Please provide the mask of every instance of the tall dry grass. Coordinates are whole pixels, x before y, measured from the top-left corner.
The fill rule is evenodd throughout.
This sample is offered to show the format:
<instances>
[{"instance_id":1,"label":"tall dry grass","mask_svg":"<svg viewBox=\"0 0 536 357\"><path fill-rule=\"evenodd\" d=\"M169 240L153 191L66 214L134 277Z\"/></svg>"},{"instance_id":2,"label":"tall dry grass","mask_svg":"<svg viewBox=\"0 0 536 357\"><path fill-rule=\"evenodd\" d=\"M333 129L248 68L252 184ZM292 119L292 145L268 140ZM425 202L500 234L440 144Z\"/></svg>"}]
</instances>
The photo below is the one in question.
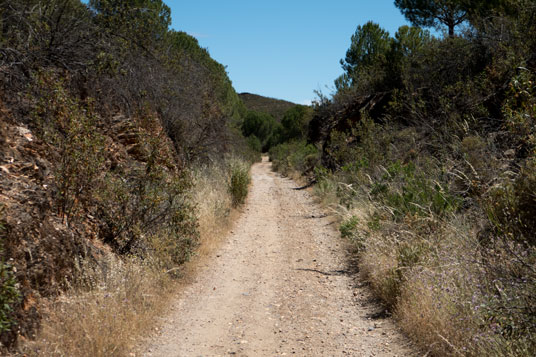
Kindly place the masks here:
<instances>
[{"instance_id":1,"label":"tall dry grass","mask_svg":"<svg viewBox=\"0 0 536 357\"><path fill-rule=\"evenodd\" d=\"M223 237L229 228L232 221L233 211L233 200L231 192L229 191L231 162L239 159L227 159L226 161L209 166L199 167L194 170L194 179L193 198L197 205L200 234L200 246L197 252L201 255L207 255L218 247Z\"/></svg>"},{"instance_id":2,"label":"tall dry grass","mask_svg":"<svg viewBox=\"0 0 536 357\"><path fill-rule=\"evenodd\" d=\"M111 255L97 266L86 262L81 263L80 275L69 291L60 298L51 303L43 323L41 332L36 341L26 344L23 348L24 355L55 356L127 356L156 323L159 315L163 312L174 292L174 285L169 275L164 272L155 270L151 265L135 259L119 260Z\"/></svg>"}]
</instances>

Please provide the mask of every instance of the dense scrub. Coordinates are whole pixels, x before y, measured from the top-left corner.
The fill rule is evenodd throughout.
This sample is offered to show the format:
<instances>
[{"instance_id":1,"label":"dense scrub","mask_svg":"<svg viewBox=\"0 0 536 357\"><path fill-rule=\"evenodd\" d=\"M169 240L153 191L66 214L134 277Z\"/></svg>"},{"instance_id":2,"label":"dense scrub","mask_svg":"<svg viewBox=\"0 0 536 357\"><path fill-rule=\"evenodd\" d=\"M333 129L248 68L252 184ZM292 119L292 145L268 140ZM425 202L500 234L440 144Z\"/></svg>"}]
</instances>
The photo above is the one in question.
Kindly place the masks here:
<instances>
[{"instance_id":1,"label":"dense scrub","mask_svg":"<svg viewBox=\"0 0 536 357\"><path fill-rule=\"evenodd\" d=\"M113 267L118 267L116 277L128 284L140 284L141 291L133 295L133 305L125 305L136 312L136 300L143 308L145 289L157 289L166 278L160 275L178 275L180 266L194 254L199 244L201 218L196 193L195 167L206 166L235 155L241 163L239 182L233 182L231 174L220 177L220 184L228 188L237 204L243 201L247 186L247 164L259 158L259 153L251 150L241 132L241 123L246 110L235 92L223 66L212 59L193 37L170 29L170 9L160 0L117 1L113 0L91 0L87 6L78 0L26 1L1 0L0 5L0 231L0 334L3 345L15 346L18 336L33 338L39 329L42 300L52 299L66 289L98 290L110 295L116 287L111 279ZM99 276L105 281L88 284L79 280L86 270L93 271L92 280ZM112 346L105 346L96 354L88 350L75 353L107 356ZM118 306L121 298L130 293L122 288L116 289ZM138 270L143 270L138 280L128 278ZM238 166L226 164L230 173ZM124 321L130 321L126 308Z\"/></svg>"},{"instance_id":2,"label":"dense scrub","mask_svg":"<svg viewBox=\"0 0 536 357\"><path fill-rule=\"evenodd\" d=\"M331 97L321 96L316 103L308 133L301 142L292 142L271 148L271 156L275 167L284 170L299 170L316 183L315 190L325 203L336 208L341 218L341 235L354 242L361 271L378 295L391 309L406 332L435 355L479 355L530 356L536 352L535 285L536 248L535 244L536 172L535 112L536 48L534 21L536 8L533 1L502 2L429 2L439 6L454 6L464 14L465 28L442 38L435 38L422 28L404 26L392 37L373 22L358 27L345 58L341 62L346 73L335 81L336 91ZM418 6L419 2L400 2L398 6ZM436 23L433 19L420 25Z\"/></svg>"},{"instance_id":3,"label":"dense scrub","mask_svg":"<svg viewBox=\"0 0 536 357\"><path fill-rule=\"evenodd\" d=\"M312 111L310 107L299 105L294 105L286 111L280 121L277 121L270 113L264 112L248 111L245 116L241 126L242 133L247 139L248 143L253 150L266 152L279 144L293 140L299 140L306 133L308 123L311 119Z\"/></svg>"}]
</instances>

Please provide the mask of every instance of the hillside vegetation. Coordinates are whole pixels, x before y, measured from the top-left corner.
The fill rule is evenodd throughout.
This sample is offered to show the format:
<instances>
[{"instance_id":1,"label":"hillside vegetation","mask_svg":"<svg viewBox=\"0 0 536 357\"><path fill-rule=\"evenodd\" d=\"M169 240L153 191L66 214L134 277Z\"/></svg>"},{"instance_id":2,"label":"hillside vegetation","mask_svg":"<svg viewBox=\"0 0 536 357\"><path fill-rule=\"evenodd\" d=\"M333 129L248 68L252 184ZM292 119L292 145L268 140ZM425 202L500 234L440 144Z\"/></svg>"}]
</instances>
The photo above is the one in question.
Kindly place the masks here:
<instances>
[{"instance_id":1,"label":"hillside vegetation","mask_svg":"<svg viewBox=\"0 0 536 357\"><path fill-rule=\"evenodd\" d=\"M279 123L288 109L289 110L297 104L279 99L271 98L255 94L247 93L240 93L239 96L242 101L247 109L251 111L267 113L274 117Z\"/></svg>"},{"instance_id":2,"label":"hillside vegetation","mask_svg":"<svg viewBox=\"0 0 536 357\"><path fill-rule=\"evenodd\" d=\"M433 355L504 356L532 356L536 354L536 95L535 91L536 71L536 2L523 0L473 1L398 1L394 2L415 26L404 26L391 35L378 24L371 22L358 26L345 56L340 62L345 73L335 80L335 93L317 98L306 134L271 148L270 156L275 168L285 173L300 172L315 184L314 190L326 205L333 207L341 219L340 234L353 242L361 273L410 336ZM438 38L431 35L426 26L449 30L444 37Z\"/></svg>"},{"instance_id":3,"label":"hillside vegetation","mask_svg":"<svg viewBox=\"0 0 536 357\"><path fill-rule=\"evenodd\" d=\"M170 290L170 280L181 273L181 266L195 254L200 244L225 227L231 209L244 201L249 180L248 164L260 158L259 153L251 150L240 130L246 110L232 86L224 67L212 59L192 36L169 29L171 18L170 9L160 0L90 0L88 6L77 0L0 0L0 339L3 347L17 348L17 341L35 340L33 344L18 345L28 354L109 356L126 354L133 343L133 337L147 330ZM44 310L48 319L42 327Z\"/></svg>"}]
</instances>

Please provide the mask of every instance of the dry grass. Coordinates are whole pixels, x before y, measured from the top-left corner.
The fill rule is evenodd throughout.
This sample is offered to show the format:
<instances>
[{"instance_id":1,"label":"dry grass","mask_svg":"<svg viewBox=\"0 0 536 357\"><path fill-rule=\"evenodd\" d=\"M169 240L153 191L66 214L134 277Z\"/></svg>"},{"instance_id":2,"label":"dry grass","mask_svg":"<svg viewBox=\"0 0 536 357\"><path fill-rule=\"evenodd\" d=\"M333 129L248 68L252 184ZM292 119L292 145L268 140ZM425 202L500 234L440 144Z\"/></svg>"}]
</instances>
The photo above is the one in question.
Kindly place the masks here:
<instances>
[{"instance_id":1,"label":"dry grass","mask_svg":"<svg viewBox=\"0 0 536 357\"><path fill-rule=\"evenodd\" d=\"M75 285L63 296L51 304L40 335L36 341L29 343L23 348L23 352L28 355L63 356L128 356L130 351L138 344L140 336L145 336L150 329L155 326L157 316L162 313L168 302L173 295L174 287L168 275L154 270L151 266L135 260L120 261L112 256L98 266L82 263L83 272Z\"/></svg>"},{"instance_id":2,"label":"dry grass","mask_svg":"<svg viewBox=\"0 0 536 357\"><path fill-rule=\"evenodd\" d=\"M168 272L156 268L159 264L148 260L142 261L135 259L120 260L112 255L96 264L87 262L80 262L80 273L72 287L61 297L49 304L40 334L35 341L28 342L21 347L21 353L30 356L132 356L141 343L157 327L158 317L162 315L172 299L197 271L197 266L219 247L238 212L232 208L232 201L228 188L228 162L218 166L198 168L194 173L194 186L191 193L197 205L198 216L201 239L196 259L181 267L179 280L173 279Z\"/></svg>"},{"instance_id":3,"label":"dry grass","mask_svg":"<svg viewBox=\"0 0 536 357\"><path fill-rule=\"evenodd\" d=\"M435 355L441 356L462 355L474 355L479 341L474 339L480 333L478 323L479 317L474 308L476 303L475 299L481 279L479 272L477 249L478 242L473 239L466 227L456 226L452 223L448 223L446 230L434 239L435 251L423 258L421 262L409 271L406 280L402 286L396 308L396 316L404 331L418 341Z\"/></svg>"},{"instance_id":4,"label":"dry grass","mask_svg":"<svg viewBox=\"0 0 536 357\"><path fill-rule=\"evenodd\" d=\"M401 328L426 351L435 356L531 356L530 342L510 342L493 330L505 316L505 312L489 306L491 296L500 290L508 301L515 299L515 295L504 290L498 282L489 277L490 265L506 268L508 260L512 260L512 256L496 250L491 261L484 259L481 254L483 247L477 236L478 229L473 216L454 216L440 220L430 217L407 217L401 222L394 222L389 219L389 211L376 201L371 201L366 194L355 189L348 205L340 205L341 200L348 185L338 182L337 177L327 177L317 184L314 191L321 203L335 213L339 222L358 222L350 239L359 239L359 269L363 278L368 282L374 291L392 310ZM518 265L507 269L515 272L520 270ZM374 224L374 216L380 217L378 225Z\"/></svg>"},{"instance_id":5,"label":"dry grass","mask_svg":"<svg viewBox=\"0 0 536 357\"><path fill-rule=\"evenodd\" d=\"M344 216L344 211L337 210L340 208L339 199L336 195L336 190L337 184L333 180L327 179L322 179L314 186L313 191L318 199L317 203L321 204L322 206L334 211L337 213L337 216Z\"/></svg>"},{"instance_id":6,"label":"dry grass","mask_svg":"<svg viewBox=\"0 0 536 357\"><path fill-rule=\"evenodd\" d=\"M218 247L229 228L233 218L232 199L228 189L228 181L230 180L227 161L222 164L199 168L195 171L194 178L193 198L197 205L200 233L200 246L197 253L202 256L206 256Z\"/></svg>"}]
</instances>

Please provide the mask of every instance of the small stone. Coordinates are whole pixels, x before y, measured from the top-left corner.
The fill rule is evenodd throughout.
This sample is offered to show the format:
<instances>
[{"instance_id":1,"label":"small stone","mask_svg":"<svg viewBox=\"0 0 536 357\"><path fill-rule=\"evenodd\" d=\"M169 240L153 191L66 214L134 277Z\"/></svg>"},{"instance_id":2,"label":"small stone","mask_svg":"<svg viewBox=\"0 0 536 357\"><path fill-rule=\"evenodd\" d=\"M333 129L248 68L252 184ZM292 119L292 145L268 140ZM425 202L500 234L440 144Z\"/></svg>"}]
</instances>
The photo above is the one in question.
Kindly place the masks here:
<instances>
[{"instance_id":1,"label":"small stone","mask_svg":"<svg viewBox=\"0 0 536 357\"><path fill-rule=\"evenodd\" d=\"M514 149L508 149L510 150L506 150L504 153L505 156L511 158L515 157L516 153Z\"/></svg>"}]
</instances>

